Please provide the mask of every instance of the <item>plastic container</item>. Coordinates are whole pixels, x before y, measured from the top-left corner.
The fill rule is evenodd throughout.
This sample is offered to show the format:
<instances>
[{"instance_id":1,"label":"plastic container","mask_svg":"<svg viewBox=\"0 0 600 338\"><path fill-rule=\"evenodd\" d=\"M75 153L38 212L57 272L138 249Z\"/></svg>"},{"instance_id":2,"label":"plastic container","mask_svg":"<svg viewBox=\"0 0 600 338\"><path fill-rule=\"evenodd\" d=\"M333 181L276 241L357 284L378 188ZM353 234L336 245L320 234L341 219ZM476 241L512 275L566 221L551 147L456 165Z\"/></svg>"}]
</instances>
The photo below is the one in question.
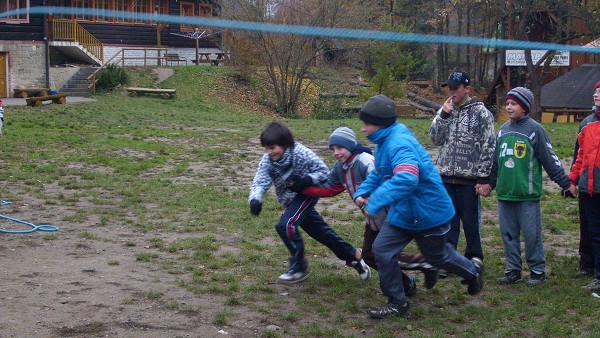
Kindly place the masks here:
<instances>
[{"instance_id":1,"label":"plastic container","mask_svg":"<svg viewBox=\"0 0 600 338\"><path fill-rule=\"evenodd\" d=\"M58 94L58 91L56 90L50 90L50 95L54 95Z\"/></svg>"}]
</instances>

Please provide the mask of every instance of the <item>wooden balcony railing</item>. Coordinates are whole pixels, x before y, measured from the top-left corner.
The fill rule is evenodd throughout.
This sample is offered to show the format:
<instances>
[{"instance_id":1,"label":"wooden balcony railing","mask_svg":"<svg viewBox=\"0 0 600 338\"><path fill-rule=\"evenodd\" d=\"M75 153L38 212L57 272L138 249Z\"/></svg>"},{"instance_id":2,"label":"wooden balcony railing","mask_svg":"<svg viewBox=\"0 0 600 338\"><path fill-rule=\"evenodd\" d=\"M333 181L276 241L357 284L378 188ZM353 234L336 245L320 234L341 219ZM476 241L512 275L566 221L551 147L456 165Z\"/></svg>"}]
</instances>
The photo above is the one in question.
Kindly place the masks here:
<instances>
[{"instance_id":1,"label":"wooden balcony railing","mask_svg":"<svg viewBox=\"0 0 600 338\"><path fill-rule=\"evenodd\" d=\"M65 41L73 41L80 44L103 63L103 44L74 20L58 19L53 19L51 23L52 31L52 39L56 41L62 40Z\"/></svg>"}]
</instances>

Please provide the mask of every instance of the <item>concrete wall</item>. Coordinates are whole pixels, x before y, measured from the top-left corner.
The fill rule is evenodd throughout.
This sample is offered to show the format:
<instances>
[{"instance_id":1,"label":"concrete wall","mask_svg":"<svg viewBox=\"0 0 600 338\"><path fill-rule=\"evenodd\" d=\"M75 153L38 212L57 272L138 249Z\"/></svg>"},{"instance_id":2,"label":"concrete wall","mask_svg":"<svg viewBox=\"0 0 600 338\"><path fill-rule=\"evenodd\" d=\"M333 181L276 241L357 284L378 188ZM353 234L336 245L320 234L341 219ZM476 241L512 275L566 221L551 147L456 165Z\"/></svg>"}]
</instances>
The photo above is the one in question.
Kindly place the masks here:
<instances>
[{"instance_id":1,"label":"concrete wall","mask_svg":"<svg viewBox=\"0 0 600 338\"><path fill-rule=\"evenodd\" d=\"M74 67L50 67L50 89L55 90L60 89L71 77L77 73L80 67L72 66Z\"/></svg>"},{"instance_id":2,"label":"concrete wall","mask_svg":"<svg viewBox=\"0 0 600 338\"><path fill-rule=\"evenodd\" d=\"M46 71L45 64L46 56L44 43L36 41L12 41L0 40L0 51L4 52L8 52L8 87L9 95L13 96L13 89L17 88L40 87L46 87Z\"/></svg>"}]
</instances>

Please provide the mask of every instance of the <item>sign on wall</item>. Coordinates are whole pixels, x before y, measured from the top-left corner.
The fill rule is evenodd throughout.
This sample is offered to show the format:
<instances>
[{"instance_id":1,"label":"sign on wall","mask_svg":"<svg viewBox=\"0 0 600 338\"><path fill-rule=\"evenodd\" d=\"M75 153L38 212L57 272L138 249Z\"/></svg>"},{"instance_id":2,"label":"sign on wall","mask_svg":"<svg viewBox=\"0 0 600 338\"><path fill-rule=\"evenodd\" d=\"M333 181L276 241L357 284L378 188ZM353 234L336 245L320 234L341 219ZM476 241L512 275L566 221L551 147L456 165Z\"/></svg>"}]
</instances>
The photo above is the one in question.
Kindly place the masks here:
<instances>
[{"instance_id":1,"label":"sign on wall","mask_svg":"<svg viewBox=\"0 0 600 338\"><path fill-rule=\"evenodd\" d=\"M506 50L506 57L505 66L526 66L525 55L524 50ZM564 67L570 65L570 51L556 51L556 52L550 66L560 66ZM531 50L532 61L534 64L538 62L546 52L546 50Z\"/></svg>"}]
</instances>

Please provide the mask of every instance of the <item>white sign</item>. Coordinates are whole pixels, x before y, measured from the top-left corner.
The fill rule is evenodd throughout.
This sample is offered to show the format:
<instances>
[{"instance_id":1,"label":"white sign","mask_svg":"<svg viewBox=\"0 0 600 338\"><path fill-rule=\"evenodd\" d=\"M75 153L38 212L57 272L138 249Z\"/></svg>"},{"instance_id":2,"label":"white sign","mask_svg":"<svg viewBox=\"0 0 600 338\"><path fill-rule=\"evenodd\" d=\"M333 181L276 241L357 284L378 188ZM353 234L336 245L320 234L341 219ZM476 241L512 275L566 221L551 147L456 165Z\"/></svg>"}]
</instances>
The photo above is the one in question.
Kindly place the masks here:
<instances>
[{"instance_id":1,"label":"white sign","mask_svg":"<svg viewBox=\"0 0 600 338\"><path fill-rule=\"evenodd\" d=\"M505 66L526 66L525 55L524 50L506 50L506 57ZM570 51L556 51L553 59L550 65L553 66L561 66L565 67L570 65ZM531 50L531 55L533 64L537 63L547 51L545 50Z\"/></svg>"}]
</instances>

